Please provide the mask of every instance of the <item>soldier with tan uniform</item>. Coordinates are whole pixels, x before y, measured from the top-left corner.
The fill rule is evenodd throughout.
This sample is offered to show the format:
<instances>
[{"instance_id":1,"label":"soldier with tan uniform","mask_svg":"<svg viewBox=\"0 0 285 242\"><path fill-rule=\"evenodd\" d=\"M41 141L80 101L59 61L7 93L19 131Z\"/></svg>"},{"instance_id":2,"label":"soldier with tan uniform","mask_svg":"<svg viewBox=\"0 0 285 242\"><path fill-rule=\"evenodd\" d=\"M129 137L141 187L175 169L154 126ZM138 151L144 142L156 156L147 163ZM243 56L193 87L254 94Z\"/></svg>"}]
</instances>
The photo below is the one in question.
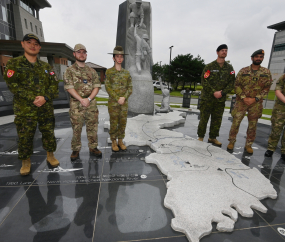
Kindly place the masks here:
<instances>
[{"instance_id":1,"label":"soldier with tan uniform","mask_svg":"<svg viewBox=\"0 0 285 242\"><path fill-rule=\"evenodd\" d=\"M281 141L281 157L284 161L285 159L285 134L284 136L285 130L284 131L285 122L285 74L279 78L276 84L276 86L275 93L278 99L276 100L272 113L271 121L272 125L272 129L268 142L268 147L266 153L265 151L265 156L268 157L272 157L274 151L275 151L279 141L282 132L283 130L283 133Z\"/></svg>"},{"instance_id":2,"label":"soldier with tan uniform","mask_svg":"<svg viewBox=\"0 0 285 242\"><path fill-rule=\"evenodd\" d=\"M266 68L260 66L264 58L264 50L261 49L254 52L251 56L252 64L249 66L241 69L238 74L235 81L236 103L234 108L231 114L233 118L233 121L229 135L229 139L230 143L227 147L229 150L233 150L240 124L244 117L247 111L248 123L247 136L246 140L245 149L248 153L253 154L252 145L256 136L256 131L257 123L258 119L262 116L263 104L263 98L267 95L272 84L272 79L270 71Z\"/></svg>"},{"instance_id":3,"label":"soldier with tan uniform","mask_svg":"<svg viewBox=\"0 0 285 242\"><path fill-rule=\"evenodd\" d=\"M75 160L79 157L79 153L81 149L81 134L84 121L86 124L86 129L90 154L97 156L101 156L102 155L101 151L97 149L98 141L97 133L98 129L98 118L99 112L96 103L95 97L98 93L101 86L97 72L93 69L84 64L87 57L87 52L85 46L81 44L75 45L73 54L76 58L76 62L66 70L64 75L65 89L71 94L70 103L70 109L69 113L73 131L73 137L71 143L71 147L73 151L71 155L71 161Z\"/></svg>"},{"instance_id":4,"label":"soldier with tan uniform","mask_svg":"<svg viewBox=\"0 0 285 242\"><path fill-rule=\"evenodd\" d=\"M110 117L110 129L109 134L112 141L112 151L119 151L119 146L122 150L126 150L126 146L124 145L123 140L125 136L125 130L127 122L128 104L128 99L132 92L132 79L128 70L123 69L121 65L124 60L124 52L123 48L121 46L117 46L111 54L113 55L113 59L115 63L114 67L111 68L106 71L106 80L105 84L106 90L109 94L108 109ZM118 138L118 144L116 140L117 140Z\"/></svg>"}]
</instances>

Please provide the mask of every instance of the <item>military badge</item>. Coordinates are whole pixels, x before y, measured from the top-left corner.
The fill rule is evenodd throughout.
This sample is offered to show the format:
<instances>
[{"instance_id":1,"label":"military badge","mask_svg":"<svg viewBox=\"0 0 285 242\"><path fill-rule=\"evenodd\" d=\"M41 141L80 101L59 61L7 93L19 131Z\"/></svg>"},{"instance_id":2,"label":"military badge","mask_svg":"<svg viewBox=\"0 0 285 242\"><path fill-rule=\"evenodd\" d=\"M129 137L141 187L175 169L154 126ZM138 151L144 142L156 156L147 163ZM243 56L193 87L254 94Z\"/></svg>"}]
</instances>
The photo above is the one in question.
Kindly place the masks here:
<instances>
[{"instance_id":1,"label":"military badge","mask_svg":"<svg viewBox=\"0 0 285 242\"><path fill-rule=\"evenodd\" d=\"M48 73L52 76L56 74L53 72Z\"/></svg>"},{"instance_id":2,"label":"military badge","mask_svg":"<svg viewBox=\"0 0 285 242\"><path fill-rule=\"evenodd\" d=\"M83 81L84 84L87 84L88 82L85 78Z\"/></svg>"},{"instance_id":3,"label":"military badge","mask_svg":"<svg viewBox=\"0 0 285 242\"><path fill-rule=\"evenodd\" d=\"M262 50L262 54L264 54L264 50Z\"/></svg>"},{"instance_id":4,"label":"military badge","mask_svg":"<svg viewBox=\"0 0 285 242\"><path fill-rule=\"evenodd\" d=\"M12 70L8 70L7 73L7 77L10 78L14 75L15 71Z\"/></svg>"},{"instance_id":5,"label":"military badge","mask_svg":"<svg viewBox=\"0 0 285 242\"><path fill-rule=\"evenodd\" d=\"M231 73L231 75L235 74L235 71L231 71L230 75Z\"/></svg>"},{"instance_id":6,"label":"military badge","mask_svg":"<svg viewBox=\"0 0 285 242\"><path fill-rule=\"evenodd\" d=\"M204 74L204 78L207 79L210 75L210 70L209 70Z\"/></svg>"},{"instance_id":7,"label":"military badge","mask_svg":"<svg viewBox=\"0 0 285 242\"><path fill-rule=\"evenodd\" d=\"M46 71L45 69L45 73L48 73L47 69Z\"/></svg>"}]
</instances>

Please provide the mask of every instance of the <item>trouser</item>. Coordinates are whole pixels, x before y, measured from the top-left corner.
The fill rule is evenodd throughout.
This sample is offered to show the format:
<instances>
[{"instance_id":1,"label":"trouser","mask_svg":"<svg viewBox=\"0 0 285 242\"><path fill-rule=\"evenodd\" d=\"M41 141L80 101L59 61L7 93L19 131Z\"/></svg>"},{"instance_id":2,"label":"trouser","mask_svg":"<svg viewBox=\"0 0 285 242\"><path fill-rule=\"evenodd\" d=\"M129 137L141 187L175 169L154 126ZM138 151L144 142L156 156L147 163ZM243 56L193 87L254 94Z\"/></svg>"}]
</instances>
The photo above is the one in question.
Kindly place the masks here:
<instances>
[{"instance_id":1,"label":"trouser","mask_svg":"<svg viewBox=\"0 0 285 242\"><path fill-rule=\"evenodd\" d=\"M276 148L278 144L282 131L283 131L281 142L281 153L284 154L285 154L285 138L284 133L285 131L283 130L285 123L285 112L277 109L273 109L271 120L272 126L271 134L270 134L268 142L268 150L275 151Z\"/></svg>"},{"instance_id":2,"label":"trouser","mask_svg":"<svg viewBox=\"0 0 285 242\"><path fill-rule=\"evenodd\" d=\"M256 134L257 121L262 115L263 105L262 101L260 101L256 103L254 103L249 106L245 104L242 100L238 100L235 105L234 109L233 109L231 114L233 118L233 120L229 135L229 141L231 142L235 142L236 140L236 136L239 130L240 124L244 117L246 113L247 111L248 113L248 125L246 142L246 146L251 146L255 140Z\"/></svg>"},{"instance_id":3,"label":"trouser","mask_svg":"<svg viewBox=\"0 0 285 242\"><path fill-rule=\"evenodd\" d=\"M109 132L111 140L119 139L123 139L125 136L125 130L127 122L128 107L128 103L126 102L122 105L121 105L117 102L113 100L109 100L108 103L108 108L110 119L110 130Z\"/></svg>"},{"instance_id":4,"label":"trouser","mask_svg":"<svg viewBox=\"0 0 285 242\"><path fill-rule=\"evenodd\" d=\"M97 108L96 102L95 100L91 101L91 102L89 107L85 107L81 106L80 102L77 102L71 103L71 107L69 113L73 131L73 135L71 143L71 149L74 151L80 151L82 145L81 142L81 138L82 128L85 122L86 126L86 130L88 142L88 147L91 149L97 148L98 144L98 139L97 135L98 127L98 118L99 112Z\"/></svg>"},{"instance_id":5,"label":"trouser","mask_svg":"<svg viewBox=\"0 0 285 242\"><path fill-rule=\"evenodd\" d=\"M214 139L219 136L219 132L221 125L225 106L225 102L218 102L215 100L201 100L200 113L200 121L198 127L198 137L204 138L206 132L207 126L208 121L211 115L210 131L209 134L209 138Z\"/></svg>"},{"instance_id":6,"label":"trouser","mask_svg":"<svg viewBox=\"0 0 285 242\"><path fill-rule=\"evenodd\" d=\"M42 144L44 149L49 152L56 152L56 141L54 133L55 124L55 120L54 116L42 117L43 116L37 117L32 117L16 116L14 122L15 123L19 139L18 144L18 158L21 160L25 160L29 158L33 153L33 141L35 132L38 124L39 125L39 129L42 134Z\"/></svg>"}]
</instances>

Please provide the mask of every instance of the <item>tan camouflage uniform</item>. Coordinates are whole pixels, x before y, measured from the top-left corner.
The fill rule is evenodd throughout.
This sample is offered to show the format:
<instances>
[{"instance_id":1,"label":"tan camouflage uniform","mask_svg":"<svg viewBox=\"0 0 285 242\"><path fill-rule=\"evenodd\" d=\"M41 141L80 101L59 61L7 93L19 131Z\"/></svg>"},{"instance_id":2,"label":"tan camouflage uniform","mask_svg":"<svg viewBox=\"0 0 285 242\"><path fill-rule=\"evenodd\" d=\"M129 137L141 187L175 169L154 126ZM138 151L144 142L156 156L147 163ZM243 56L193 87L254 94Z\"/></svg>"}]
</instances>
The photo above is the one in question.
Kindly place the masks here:
<instances>
[{"instance_id":1,"label":"tan camouflage uniform","mask_svg":"<svg viewBox=\"0 0 285 242\"><path fill-rule=\"evenodd\" d=\"M97 107L95 99L90 102L90 106L86 107L82 106L78 100L71 96L70 99L70 109L69 113L72 126L73 130L73 137L71 143L71 147L73 151L80 151L81 147L81 134L83 125L85 120L89 148L92 149L97 148L98 142L97 134L98 128L98 117L99 113ZM83 98L88 98L91 94L94 88L100 88L101 84L99 80L97 72L93 69L85 65L85 67L79 67L77 63L75 63L67 69L64 75L65 89L75 89L78 94Z\"/></svg>"},{"instance_id":2,"label":"tan camouflage uniform","mask_svg":"<svg viewBox=\"0 0 285 242\"><path fill-rule=\"evenodd\" d=\"M272 113L271 121L272 123L272 129L268 142L268 150L275 151L276 148L278 144L282 132L283 130L283 133L281 141L281 153L285 155L285 138L283 129L285 125L285 104L281 100L277 99L274 106ZM276 84L276 89L274 90L280 90L283 95L285 95L285 73L284 75L280 77Z\"/></svg>"},{"instance_id":3,"label":"tan camouflage uniform","mask_svg":"<svg viewBox=\"0 0 285 242\"><path fill-rule=\"evenodd\" d=\"M132 92L132 79L130 75L129 71L122 68L121 71L116 70L116 68L112 67L106 71L106 80L105 84L106 90L109 94L108 109L110 117L110 132L109 132L111 140L119 139L123 139L125 136L125 130L127 122L128 104L128 99ZM120 97L125 97L126 101L123 105L119 105L118 101Z\"/></svg>"},{"instance_id":4,"label":"tan camouflage uniform","mask_svg":"<svg viewBox=\"0 0 285 242\"><path fill-rule=\"evenodd\" d=\"M256 128L258 119L262 116L263 104L263 98L268 94L270 87L272 83L272 79L270 71L266 68L260 66L259 70L255 72L251 69L251 65L240 70L236 78L235 85L236 99L236 103L232 112L233 121L229 135L229 142L236 142L236 136L239 130L240 124L244 117L247 111L248 113L248 125L246 142L246 146L251 146L255 140L256 134ZM242 99L247 97L252 98L258 97L259 101L252 104L250 106L246 105Z\"/></svg>"}]
</instances>

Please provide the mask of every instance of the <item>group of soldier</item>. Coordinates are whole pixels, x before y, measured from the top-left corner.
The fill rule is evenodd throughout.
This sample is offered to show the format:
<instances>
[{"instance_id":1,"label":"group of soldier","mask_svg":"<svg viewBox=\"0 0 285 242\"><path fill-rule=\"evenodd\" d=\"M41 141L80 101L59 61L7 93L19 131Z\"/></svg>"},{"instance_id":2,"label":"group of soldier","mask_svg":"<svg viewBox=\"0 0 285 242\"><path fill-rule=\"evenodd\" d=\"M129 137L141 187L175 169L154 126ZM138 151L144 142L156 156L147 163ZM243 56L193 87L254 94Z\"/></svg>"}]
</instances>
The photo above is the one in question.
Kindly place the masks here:
<instances>
[{"instance_id":1,"label":"group of soldier","mask_svg":"<svg viewBox=\"0 0 285 242\"><path fill-rule=\"evenodd\" d=\"M58 95L58 80L51 66L37 58L41 48L41 42L35 34L26 34L21 43L24 50L24 55L9 60L4 73L4 78L10 90L14 95L13 106L15 117L15 123L19 139L18 144L18 157L22 162L20 175L29 175L31 168L31 162L30 158L33 153L33 140L37 126L42 134L42 141L43 147L47 152L47 162L53 167L57 167L59 162L54 155L57 146L54 133L55 121L53 101ZM203 141L206 131L208 121L211 115L209 142L219 146L223 145L217 139L221 125L227 96L234 88L237 96L235 106L232 112L233 121L229 136L228 150L233 150L240 124L246 113L249 121L245 148L248 153L254 153L251 146L255 140L257 121L262 115L263 99L267 94L272 83L272 78L269 70L260 66L264 58L264 50L259 50L254 52L251 57L252 61L251 65L240 70L236 78L234 68L225 61L228 49L227 45L223 44L217 48L218 59L205 66L201 77L203 89L201 94L200 121L198 128L198 141ZM70 157L72 161L78 159L81 148L81 136L82 128L85 122L90 154L100 157L102 153L98 148L98 119L99 113L95 98L101 87L97 72L85 64L87 57L87 51L85 46L81 44L76 44L73 51L76 62L67 69L64 75L64 87L70 95L70 107L69 114L73 132L71 144L72 153ZM128 108L128 99L132 92L132 79L129 72L121 67L125 54L122 47L118 46L112 51L114 66L106 71L105 87L109 95L108 108L110 119L110 136L113 151L126 150L123 140L125 136ZM276 148L285 123L285 74L277 81L276 92L278 99L275 104L272 116L272 131L269 139L268 146L265 156L271 157ZM281 153L285 160L285 138L283 134Z\"/></svg>"},{"instance_id":2,"label":"group of soldier","mask_svg":"<svg viewBox=\"0 0 285 242\"><path fill-rule=\"evenodd\" d=\"M260 49L254 52L251 56L252 64L240 70L236 77L233 67L224 60L227 56L228 49L227 45L223 44L218 47L216 51L218 56L216 60L205 66L201 76L202 87L200 113L200 120L197 133L199 141L203 141L206 131L208 121L211 115L210 129L208 142L218 146L223 145L217 139L221 125L227 94L234 89L236 94L236 102L231 114L233 118L232 125L229 134L229 143L227 147L228 150L233 150L236 141L236 137L242 120L247 112L248 124L247 135L245 145L245 149L249 154L253 153L252 145L256 137L256 131L258 119L262 116L263 108L263 100L267 95L272 84L272 76L268 69L261 66L265 54L264 50ZM276 92L277 100L273 109L271 121L272 123L272 130L268 142L268 147L265 153L265 157L271 157L276 148L285 124L285 74L278 79L276 86ZM285 160L285 137L283 132L281 153L281 157Z\"/></svg>"},{"instance_id":3,"label":"group of soldier","mask_svg":"<svg viewBox=\"0 0 285 242\"><path fill-rule=\"evenodd\" d=\"M10 91L14 94L13 106L15 117L14 123L15 123L19 139L18 144L18 157L22 162L22 166L19 173L24 176L29 174L31 170L31 160L30 158L33 153L33 141L37 125L42 135L43 148L47 151L47 162L53 167L57 167L59 162L54 155L57 146L54 132L55 126L55 120L53 104L53 99L58 98L58 80L51 66L37 58L41 48L41 43L38 37L33 34L26 34L21 43L24 50L24 56L14 58L8 61L4 74L4 78ZM85 46L81 44L76 44L73 51L76 62L68 68L64 74L64 86L70 95L70 107L69 114L73 132L71 144L72 153L70 157L72 161L78 159L81 148L81 136L82 128L85 122L88 141L88 145L90 154L98 157L102 156L102 152L98 148L98 139L97 135L98 125L98 117L99 113L95 98L98 93L101 86L97 72L85 64L87 57L87 51ZM113 56L114 66L106 71L106 89L109 94L108 108L110 116L110 137L112 141L112 147L113 151L125 150L126 147L123 142L127 120L128 104L128 99L132 92L132 80L129 72L122 68L122 64L125 54L122 47L116 46L112 54Z\"/></svg>"}]
</instances>

